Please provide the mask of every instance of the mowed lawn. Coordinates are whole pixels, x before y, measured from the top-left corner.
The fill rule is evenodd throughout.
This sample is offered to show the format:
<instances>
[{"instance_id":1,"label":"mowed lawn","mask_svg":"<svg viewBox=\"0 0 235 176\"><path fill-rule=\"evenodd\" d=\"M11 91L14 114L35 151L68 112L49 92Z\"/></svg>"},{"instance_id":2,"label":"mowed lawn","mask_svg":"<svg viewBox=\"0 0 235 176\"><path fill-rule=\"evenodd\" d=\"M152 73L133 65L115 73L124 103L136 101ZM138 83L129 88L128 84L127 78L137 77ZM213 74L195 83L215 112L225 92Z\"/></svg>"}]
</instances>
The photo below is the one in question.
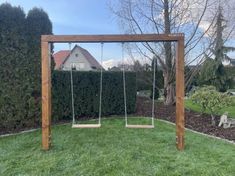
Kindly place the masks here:
<instances>
[{"instance_id":1,"label":"mowed lawn","mask_svg":"<svg viewBox=\"0 0 235 176\"><path fill-rule=\"evenodd\" d=\"M134 176L139 175L159 175L164 176L168 175L203 176L209 175L214 176L218 175L235 176L235 145L227 143L221 140L209 138L204 136L187 131L186 134L186 146L185 150L181 152L176 150L175 145L175 126L159 121L155 121L156 127L153 129L126 129L124 126L124 118L102 119L102 127L98 129L72 129L70 124L55 126L52 129L52 138L53 146L51 150L46 152L41 150L41 129L34 132L5 137L0 137L0 175L4 176L11 175L44 175L42 176L51 175L92 175L90 176L98 175L102 176L107 175L112 175L116 176L125 175L130 175ZM138 120L138 123L146 123L145 119Z\"/></svg>"},{"instance_id":2,"label":"mowed lawn","mask_svg":"<svg viewBox=\"0 0 235 176\"><path fill-rule=\"evenodd\" d=\"M233 102L231 106L227 107L223 107L217 115L221 115L226 112L228 112L228 116L232 118L235 118L235 96L233 99ZM194 103L193 103L191 99L186 99L185 102L185 107L188 109L190 109L197 112L201 112L201 109L199 105ZM209 115L209 112L205 112L208 113Z\"/></svg>"}]
</instances>

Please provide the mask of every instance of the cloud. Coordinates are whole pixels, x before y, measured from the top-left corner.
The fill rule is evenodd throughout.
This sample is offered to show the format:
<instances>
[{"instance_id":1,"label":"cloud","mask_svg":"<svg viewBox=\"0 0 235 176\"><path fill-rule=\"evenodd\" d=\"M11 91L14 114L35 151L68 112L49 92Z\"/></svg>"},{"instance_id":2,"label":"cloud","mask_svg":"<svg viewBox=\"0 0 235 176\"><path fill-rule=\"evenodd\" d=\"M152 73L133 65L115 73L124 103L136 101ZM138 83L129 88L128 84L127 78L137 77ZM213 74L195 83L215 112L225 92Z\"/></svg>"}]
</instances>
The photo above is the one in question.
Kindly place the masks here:
<instances>
[{"instance_id":1,"label":"cloud","mask_svg":"<svg viewBox=\"0 0 235 176\"><path fill-rule=\"evenodd\" d=\"M107 70L109 68L111 68L118 65L118 61L113 59L108 59L110 60L103 61L103 62L102 66Z\"/></svg>"},{"instance_id":2,"label":"cloud","mask_svg":"<svg viewBox=\"0 0 235 176\"><path fill-rule=\"evenodd\" d=\"M110 59L103 61L102 66L107 70L109 68L113 68L111 67L122 65L123 63L122 59ZM135 60L139 60L140 63L143 64L147 62L141 58L136 57L134 61L133 59L128 56L127 55L124 59L124 64L132 65L133 64Z\"/></svg>"},{"instance_id":3,"label":"cloud","mask_svg":"<svg viewBox=\"0 0 235 176\"><path fill-rule=\"evenodd\" d=\"M208 31L206 34L207 37L212 31L207 29L209 29L209 28L211 24L210 22L206 21L201 21L200 25L199 23L199 28L203 31L207 31L208 30Z\"/></svg>"}]
</instances>

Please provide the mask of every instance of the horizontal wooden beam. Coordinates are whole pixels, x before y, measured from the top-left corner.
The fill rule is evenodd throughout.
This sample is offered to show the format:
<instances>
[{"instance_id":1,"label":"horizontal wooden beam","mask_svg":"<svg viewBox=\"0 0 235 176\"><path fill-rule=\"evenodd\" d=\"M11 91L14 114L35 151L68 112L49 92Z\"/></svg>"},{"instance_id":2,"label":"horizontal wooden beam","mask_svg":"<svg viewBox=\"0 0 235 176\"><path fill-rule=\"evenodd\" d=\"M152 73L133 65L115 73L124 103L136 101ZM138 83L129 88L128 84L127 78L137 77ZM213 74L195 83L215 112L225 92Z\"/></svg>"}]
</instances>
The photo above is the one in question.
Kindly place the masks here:
<instances>
[{"instance_id":1,"label":"horizontal wooden beam","mask_svg":"<svg viewBox=\"0 0 235 176\"><path fill-rule=\"evenodd\" d=\"M184 38L184 34L180 33L176 33L178 34L143 34L145 35L137 34L131 35L127 34L123 35L42 35L41 37L41 41L44 42L66 43L70 42L87 43L97 43L101 42L105 43L120 42L157 42L172 41L176 41L183 40Z\"/></svg>"}]
</instances>

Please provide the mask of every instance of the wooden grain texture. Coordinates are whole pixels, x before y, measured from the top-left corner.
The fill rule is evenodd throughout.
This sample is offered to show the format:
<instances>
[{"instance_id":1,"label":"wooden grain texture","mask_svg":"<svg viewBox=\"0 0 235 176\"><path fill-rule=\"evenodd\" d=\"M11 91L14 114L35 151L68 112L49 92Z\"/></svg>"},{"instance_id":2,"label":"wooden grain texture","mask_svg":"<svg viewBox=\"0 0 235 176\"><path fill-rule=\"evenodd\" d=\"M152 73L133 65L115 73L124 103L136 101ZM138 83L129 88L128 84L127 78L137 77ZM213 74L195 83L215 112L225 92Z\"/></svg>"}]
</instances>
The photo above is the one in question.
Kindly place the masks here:
<instances>
[{"instance_id":1,"label":"wooden grain texture","mask_svg":"<svg viewBox=\"0 0 235 176\"><path fill-rule=\"evenodd\" d=\"M141 35L143 34L127 35L128 34L124 35L42 35L42 41L49 42L63 43L72 42L90 43L97 42L143 42L154 42L173 41L177 41L183 38L183 34L179 33L180 34L147 34Z\"/></svg>"},{"instance_id":2,"label":"wooden grain texture","mask_svg":"<svg viewBox=\"0 0 235 176\"><path fill-rule=\"evenodd\" d=\"M177 149L179 150L183 150L184 148L184 122L185 124L184 119L184 88L185 90L184 81L184 39L178 41L177 50L176 70L176 141Z\"/></svg>"},{"instance_id":3,"label":"wooden grain texture","mask_svg":"<svg viewBox=\"0 0 235 176\"><path fill-rule=\"evenodd\" d=\"M72 128L100 128L101 126L101 124L74 124L73 123Z\"/></svg>"},{"instance_id":4,"label":"wooden grain texture","mask_svg":"<svg viewBox=\"0 0 235 176\"><path fill-rule=\"evenodd\" d=\"M154 128L154 126L152 125L126 125L127 128Z\"/></svg>"},{"instance_id":5,"label":"wooden grain texture","mask_svg":"<svg viewBox=\"0 0 235 176\"><path fill-rule=\"evenodd\" d=\"M49 49L50 49L49 46L48 42L42 42L41 45L41 53L42 61L41 65L42 77L41 79L42 83L42 146L43 150L48 150L50 147L51 141L50 137L51 139L51 73L50 68Z\"/></svg>"}]
</instances>

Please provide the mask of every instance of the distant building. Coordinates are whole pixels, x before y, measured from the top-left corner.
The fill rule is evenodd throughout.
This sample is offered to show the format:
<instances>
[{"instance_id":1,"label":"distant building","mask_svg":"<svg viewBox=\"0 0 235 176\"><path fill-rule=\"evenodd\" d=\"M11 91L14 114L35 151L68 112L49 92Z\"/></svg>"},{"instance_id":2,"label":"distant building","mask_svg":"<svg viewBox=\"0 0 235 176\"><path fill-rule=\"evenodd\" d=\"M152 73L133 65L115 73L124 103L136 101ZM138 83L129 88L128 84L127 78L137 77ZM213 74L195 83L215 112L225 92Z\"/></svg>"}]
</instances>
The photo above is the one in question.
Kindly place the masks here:
<instances>
[{"instance_id":1,"label":"distant building","mask_svg":"<svg viewBox=\"0 0 235 176\"><path fill-rule=\"evenodd\" d=\"M59 51L53 55L55 63L55 70L69 70L73 69L81 71L96 71L102 69L104 69L103 68L95 58L85 49L77 45L75 45L73 49L71 51L69 50L63 50Z\"/></svg>"}]
</instances>

